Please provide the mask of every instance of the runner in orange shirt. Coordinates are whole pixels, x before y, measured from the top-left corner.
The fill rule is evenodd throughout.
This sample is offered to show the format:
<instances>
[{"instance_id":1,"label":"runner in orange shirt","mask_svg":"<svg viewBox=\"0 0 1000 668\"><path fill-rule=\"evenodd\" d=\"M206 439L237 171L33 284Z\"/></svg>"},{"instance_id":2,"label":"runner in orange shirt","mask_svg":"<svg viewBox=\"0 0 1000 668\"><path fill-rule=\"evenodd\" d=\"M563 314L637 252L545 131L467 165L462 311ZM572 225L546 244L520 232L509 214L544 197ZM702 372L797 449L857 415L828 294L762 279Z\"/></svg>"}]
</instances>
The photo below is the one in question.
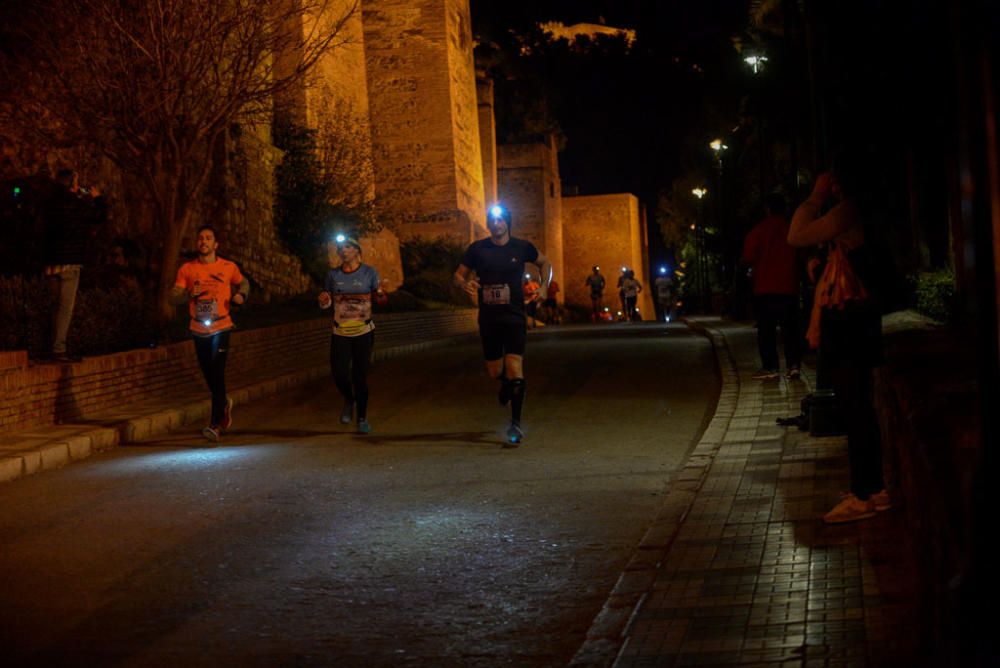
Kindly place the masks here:
<instances>
[{"instance_id":1,"label":"runner in orange shirt","mask_svg":"<svg viewBox=\"0 0 1000 668\"><path fill-rule=\"evenodd\" d=\"M171 294L176 303L189 302L190 326L198 361L212 395L212 411L209 425L202 430L203 435L212 442L217 442L222 432L231 427L233 401L226 396L225 368L231 330L234 326L230 313L230 304L244 304L249 292L249 283L236 264L217 256L218 241L215 229L210 225L203 225L198 229L197 240L198 258L181 265ZM233 286L237 286L237 292L233 293Z\"/></svg>"},{"instance_id":2,"label":"runner in orange shirt","mask_svg":"<svg viewBox=\"0 0 1000 668\"><path fill-rule=\"evenodd\" d=\"M530 321L530 328L534 328L538 325L536 321L539 296L540 284L531 277L530 274L525 274L523 286L523 290L526 314Z\"/></svg>"}]
</instances>

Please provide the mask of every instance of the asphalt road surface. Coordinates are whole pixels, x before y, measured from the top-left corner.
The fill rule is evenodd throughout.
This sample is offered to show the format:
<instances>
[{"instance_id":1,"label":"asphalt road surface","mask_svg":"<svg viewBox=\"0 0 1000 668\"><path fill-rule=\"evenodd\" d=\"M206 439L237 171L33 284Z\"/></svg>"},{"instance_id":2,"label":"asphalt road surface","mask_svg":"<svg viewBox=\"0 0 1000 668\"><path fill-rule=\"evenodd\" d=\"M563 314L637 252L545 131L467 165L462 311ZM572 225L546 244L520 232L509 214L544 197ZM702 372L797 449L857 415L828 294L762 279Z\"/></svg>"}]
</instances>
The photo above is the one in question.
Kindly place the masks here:
<instances>
[{"instance_id":1,"label":"asphalt road surface","mask_svg":"<svg viewBox=\"0 0 1000 668\"><path fill-rule=\"evenodd\" d=\"M194 429L0 486L0 654L3 665L158 666L564 666L572 657L655 513L669 482L714 412L719 387L710 343L681 325L647 324L548 329L529 336L524 444L515 450L502 448L508 410L497 405L496 384L485 376L478 343L471 341L378 363L372 371L371 435L356 436L338 423L341 401L330 381L318 382L236 409L234 431L210 450Z\"/></svg>"}]
</instances>

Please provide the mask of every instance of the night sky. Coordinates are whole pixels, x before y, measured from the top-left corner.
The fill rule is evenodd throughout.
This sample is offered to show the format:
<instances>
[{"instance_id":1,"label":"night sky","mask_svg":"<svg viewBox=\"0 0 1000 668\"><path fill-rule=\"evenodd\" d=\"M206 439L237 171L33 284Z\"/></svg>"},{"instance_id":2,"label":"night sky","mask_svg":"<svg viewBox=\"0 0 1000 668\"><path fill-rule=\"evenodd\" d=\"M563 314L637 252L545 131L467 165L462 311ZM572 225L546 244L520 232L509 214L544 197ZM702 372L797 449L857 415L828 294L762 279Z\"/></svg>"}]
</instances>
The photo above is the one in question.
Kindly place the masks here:
<instances>
[{"instance_id":1,"label":"night sky","mask_svg":"<svg viewBox=\"0 0 1000 668\"><path fill-rule=\"evenodd\" d=\"M703 2L678 2L666 0L541 0L529 3L506 0L470 0L474 30L479 43L509 40L510 31L525 32L541 21L600 23L637 31L637 43L628 57L595 57L574 67L572 62L551 63L543 58L520 64L543 73L533 86L529 77L511 77L505 72L491 72L497 87L498 142L531 141L516 136L519 118L533 95L549 98L547 109L553 115L563 141L560 154L560 171L565 193L590 194L632 192L652 214L659 196L684 169L684 146L693 142L705 143L701 134L732 126L738 113L740 89L727 84L727 78L742 67L732 39L748 27L748 2L741 0L707 0ZM653 259L664 254L658 230L650 214L650 240ZM529 101L512 102L516 95L524 95Z\"/></svg>"}]
</instances>

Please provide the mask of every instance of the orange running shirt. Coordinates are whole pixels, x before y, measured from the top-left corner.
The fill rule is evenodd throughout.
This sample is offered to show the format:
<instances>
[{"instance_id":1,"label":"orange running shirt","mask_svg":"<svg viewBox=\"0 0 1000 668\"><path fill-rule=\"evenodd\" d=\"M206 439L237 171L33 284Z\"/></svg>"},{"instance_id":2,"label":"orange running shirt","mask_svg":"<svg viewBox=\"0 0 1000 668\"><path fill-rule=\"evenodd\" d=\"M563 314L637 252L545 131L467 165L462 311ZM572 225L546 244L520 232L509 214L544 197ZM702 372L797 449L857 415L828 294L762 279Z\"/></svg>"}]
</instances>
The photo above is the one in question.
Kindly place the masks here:
<instances>
[{"instance_id":1,"label":"orange running shirt","mask_svg":"<svg viewBox=\"0 0 1000 668\"><path fill-rule=\"evenodd\" d=\"M217 257L214 263L204 263L197 259L185 263L178 270L175 286L186 290L190 293L200 293L199 298L190 300L189 311L191 318L189 329L196 335L209 335L234 327L233 322L230 316L230 303L233 292L232 287L241 283L244 279L237 265L230 261Z\"/></svg>"}]
</instances>

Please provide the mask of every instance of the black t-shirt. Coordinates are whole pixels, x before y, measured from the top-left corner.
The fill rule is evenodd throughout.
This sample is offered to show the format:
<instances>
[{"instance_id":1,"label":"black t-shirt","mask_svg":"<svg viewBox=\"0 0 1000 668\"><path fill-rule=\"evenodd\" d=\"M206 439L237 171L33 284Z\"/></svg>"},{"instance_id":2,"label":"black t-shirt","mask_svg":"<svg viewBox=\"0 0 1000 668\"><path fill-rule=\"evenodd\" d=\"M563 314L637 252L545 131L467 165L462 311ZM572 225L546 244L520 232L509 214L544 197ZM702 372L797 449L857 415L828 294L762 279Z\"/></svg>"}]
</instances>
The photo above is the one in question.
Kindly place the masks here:
<instances>
[{"instance_id":1,"label":"black t-shirt","mask_svg":"<svg viewBox=\"0 0 1000 668\"><path fill-rule=\"evenodd\" d=\"M489 238L477 241L470 245L463 256L461 264L476 272L480 283L479 295L479 319L481 323L518 323L526 321L522 285L526 262L535 262L540 254L533 244L527 241L511 237L506 245L498 246Z\"/></svg>"}]
</instances>

